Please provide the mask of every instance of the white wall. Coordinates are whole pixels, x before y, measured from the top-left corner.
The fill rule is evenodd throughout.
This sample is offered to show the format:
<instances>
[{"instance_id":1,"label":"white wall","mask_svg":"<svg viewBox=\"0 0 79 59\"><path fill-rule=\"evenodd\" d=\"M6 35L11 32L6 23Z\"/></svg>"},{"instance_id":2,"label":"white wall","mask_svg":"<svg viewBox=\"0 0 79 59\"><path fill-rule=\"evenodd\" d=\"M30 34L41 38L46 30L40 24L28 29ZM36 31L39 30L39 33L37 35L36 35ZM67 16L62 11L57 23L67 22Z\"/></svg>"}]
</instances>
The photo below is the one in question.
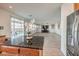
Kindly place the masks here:
<instances>
[{"instance_id":1,"label":"white wall","mask_svg":"<svg viewBox=\"0 0 79 59\"><path fill-rule=\"evenodd\" d=\"M36 33L37 32L41 32L41 25L37 25Z\"/></svg>"},{"instance_id":2,"label":"white wall","mask_svg":"<svg viewBox=\"0 0 79 59\"><path fill-rule=\"evenodd\" d=\"M0 35L7 35L9 38L10 34L10 30L11 32L10 27L10 14L9 13L4 11L0 9L0 26L4 26L4 30L2 30L0 31Z\"/></svg>"},{"instance_id":3,"label":"white wall","mask_svg":"<svg viewBox=\"0 0 79 59\"><path fill-rule=\"evenodd\" d=\"M11 16L18 17L16 18L23 19L17 15L11 13L5 10L1 9L0 10L0 26L4 26L4 29L2 30L0 30L0 35L6 35L6 37L10 37L11 33Z\"/></svg>"},{"instance_id":4,"label":"white wall","mask_svg":"<svg viewBox=\"0 0 79 59\"><path fill-rule=\"evenodd\" d=\"M60 28L58 28L58 23L54 24L55 26L53 29L51 25L49 25L49 32L51 33L55 33L59 35L60 35Z\"/></svg>"},{"instance_id":5,"label":"white wall","mask_svg":"<svg viewBox=\"0 0 79 59\"><path fill-rule=\"evenodd\" d=\"M66 4L62 4L61 9L61 51L62 51L65 56L66 54L66 24L67 16L73 12L74 10L73 4L71 3L64 3Z\"/></svg>"},{"instance_id":6,"label":"white wall","mask_svg":"<svg viewBox=\"0 0 79 59\"><path fill-rule=\"evenodd\" d=\"M59 23L56 23L55 26L55 31L59 36L60 34L60 27L58 28Z\"/></svg>"},{"instance_id":7,"label":"white wall","mask_svg":"<svg viewBox=\"0 0 79 59\"><path fill-rule=\"evenodd\" d=\"M49 26L49 32L52 32L50 33L55 32L55 28L51 28L53 27L50 25Z\"/></svg>"}]
</instances>

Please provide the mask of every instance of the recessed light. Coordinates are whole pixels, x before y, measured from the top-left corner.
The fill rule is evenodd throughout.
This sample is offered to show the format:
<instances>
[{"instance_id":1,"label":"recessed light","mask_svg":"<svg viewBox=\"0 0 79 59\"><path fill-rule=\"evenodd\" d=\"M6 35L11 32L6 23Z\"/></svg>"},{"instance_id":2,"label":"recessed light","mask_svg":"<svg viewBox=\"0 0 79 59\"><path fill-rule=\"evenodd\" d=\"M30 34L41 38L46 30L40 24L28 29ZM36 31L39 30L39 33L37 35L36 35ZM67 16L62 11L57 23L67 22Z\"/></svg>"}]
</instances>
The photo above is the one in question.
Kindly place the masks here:
<instances>
[{"instance_id":1,"label":"recessed light","mask_svg":"<svg viewBox=\"0 0 79 59\"><path fill-rule=\"evenodd\" d=\"M9 8L14 8L11 6L9 6Z\"/></svg>"}]
</instances>

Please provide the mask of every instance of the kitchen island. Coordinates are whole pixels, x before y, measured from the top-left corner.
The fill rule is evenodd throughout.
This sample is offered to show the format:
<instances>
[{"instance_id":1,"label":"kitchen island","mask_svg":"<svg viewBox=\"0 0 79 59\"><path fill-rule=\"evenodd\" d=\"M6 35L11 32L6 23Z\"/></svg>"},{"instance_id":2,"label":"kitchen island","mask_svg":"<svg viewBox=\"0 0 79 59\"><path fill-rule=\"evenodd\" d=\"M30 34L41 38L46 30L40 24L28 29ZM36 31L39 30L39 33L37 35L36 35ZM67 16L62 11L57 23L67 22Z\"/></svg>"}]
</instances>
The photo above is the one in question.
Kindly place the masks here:
<instances>
[{"instance_id":1,"label":"kitchen island","mask_svg":"<svg viewBox=\"0 0 79 59\"><path fill-rule=\"evenodd\" d=\"M4 53L4 52L8 55L9 54L13 55L26 56L42 56L43 55L43 51L44 37L42 36L33 36L32 41L31 39L32 44L28 44L27 41L26 37L22 38L21 37L21 41L20 38L9 39L9 40L5 42L6 43L2 46L1 50L2 48L2 54L6 55ZM10 48L11 48L11 49L10 50ZM13 48L15 49L12 49ZM15 52L15 53L14 54L14 52Z\"/></svg>"}]
</instances>

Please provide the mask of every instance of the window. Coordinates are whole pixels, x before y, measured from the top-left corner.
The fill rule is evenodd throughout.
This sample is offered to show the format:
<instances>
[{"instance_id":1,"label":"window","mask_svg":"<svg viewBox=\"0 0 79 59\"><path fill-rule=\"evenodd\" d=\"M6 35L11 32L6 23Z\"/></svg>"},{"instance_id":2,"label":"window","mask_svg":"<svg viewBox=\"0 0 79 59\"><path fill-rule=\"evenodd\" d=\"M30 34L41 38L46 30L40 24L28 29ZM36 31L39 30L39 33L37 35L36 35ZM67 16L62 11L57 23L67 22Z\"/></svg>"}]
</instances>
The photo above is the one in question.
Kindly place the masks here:
<instances>
[{"instance_id":1,"label":"window","mask_svg":"<svg viewBox=\"0 0 79 59\"><path fill-rule=\"evenodd\" d=\"M11 19L11 27L12 37L24 35L24 21L13 17Z\"/></svg>"}]
</instances>

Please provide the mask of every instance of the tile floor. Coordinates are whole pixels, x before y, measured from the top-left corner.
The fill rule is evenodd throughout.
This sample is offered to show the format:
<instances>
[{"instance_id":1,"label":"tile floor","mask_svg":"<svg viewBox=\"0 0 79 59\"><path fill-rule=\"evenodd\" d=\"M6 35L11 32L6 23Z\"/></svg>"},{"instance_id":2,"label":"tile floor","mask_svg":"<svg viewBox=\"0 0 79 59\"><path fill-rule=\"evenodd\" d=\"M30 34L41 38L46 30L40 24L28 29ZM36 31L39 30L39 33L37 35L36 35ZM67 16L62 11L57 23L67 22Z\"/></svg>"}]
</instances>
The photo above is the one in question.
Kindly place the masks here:
<instances>
[{"instance_id":1,"label":"tile floor","mask_svg":"<svg viewBox=\"0 0 79 59\"><path fill-rule=\"evenodd\" d=\"M44 36L44 43L43 52L43 56L63 56L63 55L60 49L60 42L61 44L60 36L55 33L37 33L34 35L40 36Z\"/></svg>"}]
</instances>

